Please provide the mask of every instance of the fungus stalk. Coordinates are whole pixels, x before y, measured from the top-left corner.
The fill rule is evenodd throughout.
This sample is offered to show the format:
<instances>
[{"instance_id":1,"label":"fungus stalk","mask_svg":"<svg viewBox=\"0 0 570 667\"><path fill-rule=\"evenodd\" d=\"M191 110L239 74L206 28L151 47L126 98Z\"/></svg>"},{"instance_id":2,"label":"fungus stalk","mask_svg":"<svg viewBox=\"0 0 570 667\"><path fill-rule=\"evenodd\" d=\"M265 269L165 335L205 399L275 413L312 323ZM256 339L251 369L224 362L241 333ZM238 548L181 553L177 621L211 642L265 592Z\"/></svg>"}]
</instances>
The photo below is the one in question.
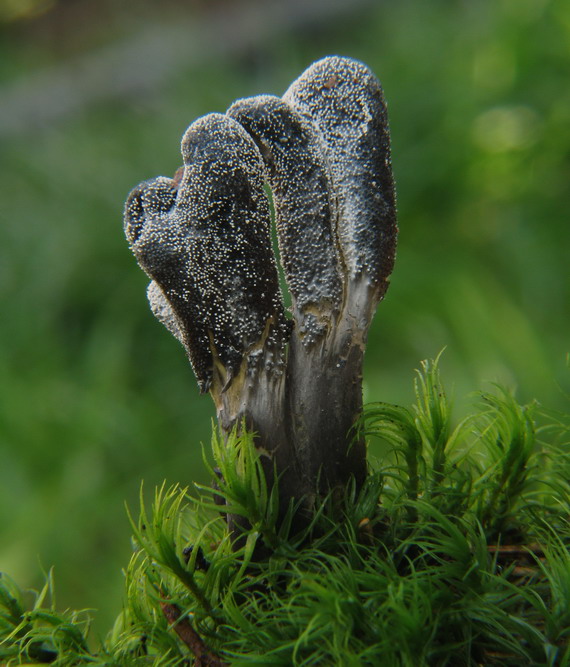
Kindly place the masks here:
<instances>
[{"instance_id":1,"label":"fungus stalk","mask_svg":"<svg viewBox=\"0 0 570 667\"><path fill-rule=\"evenodd\" d=\"M362 364L370 321L386 290L394 261L397 231L387 114L379 81L365 65L348 58L328 57L315 63L294 82L283 97L261 96L238 100L223 114L209 114L192 123L182 139L183 168L174 179L161 177L142 183L130 194L125 207L125 231L135 257L151 279L148 295L153 314L183 343L202 392L211 393L221 429L227 433L243 424L254 433L268 474L277 470L282 507L291 499L304 499L309 508L314 498L354 481L360 487L367 473L365 442L354 435L352 428L362 409ZM292 304L290 318L285 313L271 241L271 217L265 187L272 191L280 259Z\"/></svg>"}]
</instances>

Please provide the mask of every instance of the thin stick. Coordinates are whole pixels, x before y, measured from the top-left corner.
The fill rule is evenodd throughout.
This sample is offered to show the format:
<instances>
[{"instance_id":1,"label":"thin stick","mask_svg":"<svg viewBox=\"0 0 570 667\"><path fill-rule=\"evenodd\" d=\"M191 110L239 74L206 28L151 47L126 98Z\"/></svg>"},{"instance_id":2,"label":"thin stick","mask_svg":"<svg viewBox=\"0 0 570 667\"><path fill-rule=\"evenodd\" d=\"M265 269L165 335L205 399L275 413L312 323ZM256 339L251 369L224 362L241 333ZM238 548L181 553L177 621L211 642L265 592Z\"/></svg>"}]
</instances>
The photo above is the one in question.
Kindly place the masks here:
<instances>
[{"instance_id":1,"label":"thin stick","mask_svg":"<svg viewBox=\"0 0 570 667\"><path fill-rule=\"evenodd\" d=\"M203 640L193 628L187 617L181 618L182 614L177 605L170 603L163 602L161 605L162 612L178 636L188 647L195 657L194 667L226 667L227 663L223 662L217 655L208 650Z\"/></svg>"}]
</instances>

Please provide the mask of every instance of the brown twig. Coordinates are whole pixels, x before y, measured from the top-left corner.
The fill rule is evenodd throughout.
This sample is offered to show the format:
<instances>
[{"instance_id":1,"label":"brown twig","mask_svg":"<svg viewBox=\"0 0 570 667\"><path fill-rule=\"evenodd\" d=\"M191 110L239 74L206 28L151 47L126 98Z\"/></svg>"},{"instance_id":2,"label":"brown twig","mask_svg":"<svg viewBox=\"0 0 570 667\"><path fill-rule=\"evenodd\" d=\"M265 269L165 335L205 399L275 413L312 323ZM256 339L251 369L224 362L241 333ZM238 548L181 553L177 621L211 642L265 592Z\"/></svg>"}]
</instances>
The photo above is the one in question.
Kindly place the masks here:
<instances>
[{"instance_id":1,"label":"brown twig","mask_svg":"<svg viewBox=\"0 0 570 667\"><path fill-rule=\"evenodd\" d=\"M223 662L220 657L209 650L200 636L191 625L187 617L181 618L182 614L177 605L170 603L162 602L161 605L162 612L178 636L195 656L194 667L226 667L227 663Z\"/></svg>"},{"instance_id":2,"label":"brown twig","mask_svg":"<svg viewBox=\"0 0 570 667\"><path fill-rule=\"evenodd\" d=\"M496 555L497 563L502 567L510 567L509 580L516 584L520 584L522 580L527 580L540 575L540 569L537 563L545 560L543 547L537 543L532 543L527 545L508 544L504 545L488 545L487 549L489 553Z\"/></svg>"},{"instance_id":3,"label":"brown twig","mask_svg":"<svg viewBox=\"0 0 570 667\"><path fill-rule=\"evenodd\" d=\"M504 555L510 554L527 556L531 553L539 557L543 555L543 548L538 543L533 543L528 545L488 545L487 549L491 553L496 553Z\"/></svg>"}]
</instances>

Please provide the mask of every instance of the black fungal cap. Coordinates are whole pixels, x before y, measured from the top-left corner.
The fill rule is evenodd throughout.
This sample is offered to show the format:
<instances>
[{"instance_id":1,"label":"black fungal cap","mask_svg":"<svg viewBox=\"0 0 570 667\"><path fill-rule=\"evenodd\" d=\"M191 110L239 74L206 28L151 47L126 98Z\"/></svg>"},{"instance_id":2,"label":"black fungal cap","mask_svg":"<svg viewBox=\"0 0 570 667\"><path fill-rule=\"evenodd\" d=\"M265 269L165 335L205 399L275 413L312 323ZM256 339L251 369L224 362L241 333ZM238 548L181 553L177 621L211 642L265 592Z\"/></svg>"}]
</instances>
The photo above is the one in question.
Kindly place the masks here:
<instances>
[{"instance_id":1,"label":"black fungal cap","mask_svg":"<svg viewBox=\"0 0 570 667\"><path fill-rule=\"evenodd\" d=\"M263 165L258 149L240 125L222 114L211 114L197 120L189 127L182 140L182 151L185 167L177 189L170 179L157 179L142 184L131 193L125 208L125 225L127 237L141 266L159 287L150 289L152 311L172 332L183 340L202 391L209 389L213 376L214 356L225 367L227 384L239 371L244 357L266 337L274 343L274 352L282 353L288 328L279 291L277 271L271 249L269 205L263 188Z\"/></svg>"},{"instance_id":2,"label":"black fungal cap","mask_svg":"<svg viewBox=\"0 0 570 667\"><path fill-rule=\"evenodd\" d=\"M300 334L307 344L314 342L326 329L334 315L339 311L342 299L342 286L336 236L336 205L323 149L316 129L311 121L303 117L282 99L272 96L259 96L239 100L230 107L227 114L239 122L255 141L265 162L274 199L277 231L281 258L287 283L293 299L293 308L301 313Z\"/></svg>"},{"instance_id":3,"label":"black fungal cap","mask_svg":"<svg viewBox=\"0 0 570 667\"><path fill-rule=\"evenodd\" d=\"M383 293L394 264L397 232L395 191L391 167L389 131L386 108L380 83L374 75L363 63L347 58L332 56L316 62L295 81L284 95L284 99L299 112L313 120L324 141L340 212L338 234L349 279L354 280L363 275Z\"/></svg>"}]
</instances>

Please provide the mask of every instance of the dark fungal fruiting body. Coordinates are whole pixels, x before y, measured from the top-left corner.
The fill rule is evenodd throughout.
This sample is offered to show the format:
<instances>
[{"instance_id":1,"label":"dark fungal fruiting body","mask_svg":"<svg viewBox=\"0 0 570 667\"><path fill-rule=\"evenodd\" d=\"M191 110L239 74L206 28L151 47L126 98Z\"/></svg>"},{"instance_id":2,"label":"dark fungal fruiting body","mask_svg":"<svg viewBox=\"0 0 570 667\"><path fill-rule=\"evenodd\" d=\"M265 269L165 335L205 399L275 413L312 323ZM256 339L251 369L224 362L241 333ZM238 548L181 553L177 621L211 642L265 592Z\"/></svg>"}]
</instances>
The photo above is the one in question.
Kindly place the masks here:
<instances>
[{"instance_id":1,"label":"dark fungal fruiting body","mask_svg":"<svg viewBox=\"0 0 570 667\"><path fill-rule=\"evenodd\" d=\"M328 170L314 125L302 117L283 100L273 96L260 96L236 101L228 110L228 115L238 121L254 139L264 159L275 205L277 237L286 281L292 298L293 317L297 326L297 333L308 348L323 340L330 330L339 314L342 302L342 283L336 237L336 201L333 193Z\"/></svg>"},{"instance_id":2,"label":"dark fungal fruiting body","mask_svg":"<svg viewBox=\"0 0 570 667\"><path fill-rule=\"evenodd\" d=\"M171 179L161 178L143 183L130 194L125 211L126 235L141 266L153 280L149 292L152 310L163 323L183 341L202 390L212 388L219 395L248 364L258 364L257 350L267 346L272 356L270 371L283 363L283 350L288 329L278 286L278 276L271 248L269 205L263 188L263 165L254 143L238 124L221 114L211 114L198 120L189 127L182 141L184 171L177 188Z\"/></svg>"},{"instance_id":3,"label":"dark fungal fruiting body","mask_svg":"<svg viewBox=\"0 0 570 667\"><path fill-rule=\"evenodd\" d=\"M260 154L252 139L237 122L222 114L211 114L193 122L182 139L184 167L175 180L160 178L140 184L129 196L125 209L125 230L132 250L144 271L153 279L147 293L153 313L185 346L201 390L210 392L215 403L220 426L227 432L244 420L249 429L260 434L258 445L272 455L266 460L268 477L273 471L273 459L282 467L292 462L284 444L282 385L284 381L285 349L291 327L285 316L271 244L269 204L264 189L264 169ZM290 485L296 485L296 476L292 475Z\"/></svg>"},{"instance_id":4,"label":"dark fungal fruiting body","mask_svg":"<svg viewBox=\"0 0 570 667\"><path fill-rule=\"evenodd\" d=\"M395 189L391 166L390 139L386 107L381 85L370 69L360 62L349 58L327 57L313 64L291 85L283 97L294 108L311 119L317 127L322 138L339 207L338 234L350 291L363 281L371 292L364 300L370 302L372 309L361 303L360 308L369 311L364 318L370 320L377 303L385 293L394 264L397 234Z\"/></svg>"},{"instance_id":5,"label":"dark fungal fruiting body","mask_svg":"<svg viewBox=\"0 0 570 667\"><path fill-rule=\"evenodd\" d=\"M283 510L292 498L304 498L309 507L313 496L347 484L353 478L359 487L366 475L366 453L364 440L353 440L351 430L362 409L362 364L369 324L378 303L385 293L394 261L397 229L386 110L379 82L365 65L351 59L332 57L317 62L292 84L283 99L268 95L236 101L225 115L211 114L191 124L182 141L184 167L173 180L160 178L141 184L129 197L125 213L126 233L138 261L152 279L148 297L154 314L185 346L202 390L211 389L221 428L227 432L243 422L255 432L268 475L277 470ZM292 322L285 318L271 244L270 215L263 182L268 182L273 194L281 262L292 299Z\"/></svg>"},{"instance_id":6,"label":"dark fungal fruiting body","mask_svg":"<svg viewBox=\"0 0 570 667\"><path fill-rule=\"evenodd\" d=\"M397 233L395 191L391 168L390 141L386 108L380 83L365 65L352 59L329 57L315 63L296 80L284 95L284 100L309 122L313 124L320 139L337 205L335 233L340 250L344 294L341 313L322 360L308 359L305 349L292 338L288 363L290 378L291 412L299 422L294 431L304 435L298 439L299 457L312 476L346 483L351 476L360 484L366 475L366 451L364 439L355 438L349 445L346 436L362 411L362 366L368 329L379 300L384 296L394 263ZM328 407L326 411L319 410L319 397L326 394Z\"/></svg>"},{"instance_id":7,"label":"dark fungal fruiting body","mask_svg":"<svg viewBox=\"0 0 570 667\"><path fill-rule=\"evenodd\" d=\"M208 332L214 361L214 379L217 391L223 391L250 364L257 364L257 350L267 349L273 356L265 362L265 370L278 373L283 361L283 350L288 329L278 283L278 274L271 246L270 211L264 188L263 166L259 153L251 139L238 124L222 114L211 114L191 124L182 141L182 152L185 165L176 206L181 223L188 231L188 250L192 275L204 305L200 316Z\"/></svg>"}]
</instances>

